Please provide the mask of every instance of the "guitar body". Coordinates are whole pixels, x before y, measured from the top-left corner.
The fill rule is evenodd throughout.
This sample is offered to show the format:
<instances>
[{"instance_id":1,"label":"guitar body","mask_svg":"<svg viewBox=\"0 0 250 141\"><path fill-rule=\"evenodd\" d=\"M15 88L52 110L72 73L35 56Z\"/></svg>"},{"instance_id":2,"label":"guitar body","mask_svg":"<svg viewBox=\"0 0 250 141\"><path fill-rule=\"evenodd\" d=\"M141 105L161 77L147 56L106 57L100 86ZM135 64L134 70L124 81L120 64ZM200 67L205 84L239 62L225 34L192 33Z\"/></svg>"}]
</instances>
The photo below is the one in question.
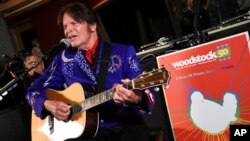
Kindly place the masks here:
<instances>
[{"instance_id":1,"label":"guitar body","mask_svg":"<svg viewBox=\"0 0 250 141\"><path fill-rule=\"evenodd\" d=\"M33 110L32 115L32 141L63 141L67 139L73 138L77 138L81 136L86 136L90 137L95 135L97 133L98 127L99 116L97 112L92 110L88 110L86 111L80 112L72 116L71 120L67 122L61 121L59 121L55 118L53 118L54 124L53 132L51 135L49 123L50 121L48 116L43 120L42 120L38 117L35 114ZM75 83L66 89L62 91L58 91L50 89L46 92L48 99L52 100L56 100L63 101L68 104L71 105L75 105L85 100L84 91L83 87L79 83Z\"/></svg>"},{"instance_id":2,"label":"guitar body","mask_svg":"<svg viewBox=\"0 0 250 141\"><path fill-rule=\"evenodd\" d=\"M107 101L112 99L115 91L113 88L110 89L90 97L86 99L85 95L88 95L87 91L84 92L82 85L78 83L74 83L66 89L62 91L58 91L50 89L46 92L48 99L53 100L63 101L68 104L72 106L71 109L71 114L72 116L68 122L60 121L50 116L42 120L33 113L32 114L32 141L63 141L69 139L74 139L83 136L92 137L96 135L98 129L99 123L99 116L97 112L93 110L94 107L99 105ZM163 85L168 83L170 79L170 75L163 66L162 68L158 69L159 70L154 70L148 73L145 73L133 80L127 83L123 84L125 88L133 90L134 89L141 90L155 86ZM53 131L52 133L49 127L51 127L49 123L54 123L52 127Z\"/></svg>"}]
</instances>

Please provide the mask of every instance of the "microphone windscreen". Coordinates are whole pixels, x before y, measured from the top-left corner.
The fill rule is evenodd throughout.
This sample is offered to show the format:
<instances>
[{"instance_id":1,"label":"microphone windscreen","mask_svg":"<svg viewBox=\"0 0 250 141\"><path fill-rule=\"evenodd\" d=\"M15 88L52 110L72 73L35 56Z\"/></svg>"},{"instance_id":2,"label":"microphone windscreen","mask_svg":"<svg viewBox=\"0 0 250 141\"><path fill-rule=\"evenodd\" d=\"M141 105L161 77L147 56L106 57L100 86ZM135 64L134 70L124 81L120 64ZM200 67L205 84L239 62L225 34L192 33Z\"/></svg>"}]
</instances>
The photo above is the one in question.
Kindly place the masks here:
<instances>
[{"instance_id":1,"label":"microphone windscreen","mask_svg":"<svg viewBox=\"0 0 250 141\"><path fill-rule=\"evenodd\" d=\"M70 46L70 41L69 43L68 39L64 38L60 40L60 43L64 43L67 49L68 46L69 48Z\"/></svg>"}]
</instances>

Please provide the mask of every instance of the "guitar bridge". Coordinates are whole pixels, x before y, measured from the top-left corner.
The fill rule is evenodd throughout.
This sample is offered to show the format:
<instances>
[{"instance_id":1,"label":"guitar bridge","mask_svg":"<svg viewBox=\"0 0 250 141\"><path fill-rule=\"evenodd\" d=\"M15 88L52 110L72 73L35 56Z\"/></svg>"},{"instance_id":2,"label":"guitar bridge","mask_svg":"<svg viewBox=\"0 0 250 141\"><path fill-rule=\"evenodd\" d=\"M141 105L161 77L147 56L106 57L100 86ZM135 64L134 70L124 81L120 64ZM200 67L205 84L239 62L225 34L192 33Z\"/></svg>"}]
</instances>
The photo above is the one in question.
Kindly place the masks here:
<instances>
[{"instance_id":1,"label":"guitar bridge","mask_svg":"<svg viewBox=\"0 0 250 141\"><path fill-rule=\"evenodd\" d=\"M50 133L51 135L54 131L54 117L52 115L48 115L48 121Z\"/></svg>"}]
</instances>

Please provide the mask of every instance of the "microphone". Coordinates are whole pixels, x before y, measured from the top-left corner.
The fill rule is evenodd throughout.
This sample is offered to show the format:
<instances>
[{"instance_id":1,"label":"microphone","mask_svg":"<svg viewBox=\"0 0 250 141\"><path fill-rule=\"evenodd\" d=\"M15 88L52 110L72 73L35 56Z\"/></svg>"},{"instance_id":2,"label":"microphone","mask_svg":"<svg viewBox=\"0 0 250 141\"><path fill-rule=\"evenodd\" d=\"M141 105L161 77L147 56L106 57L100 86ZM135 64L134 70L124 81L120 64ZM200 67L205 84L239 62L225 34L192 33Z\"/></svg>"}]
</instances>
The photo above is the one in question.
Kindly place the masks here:
<instances>
[{"instance_id":1,"label":"microphone","mask_svg":"<svg viewBox=\"0 0 250 141\"><path fill-rule=\"evenodd\" d=\"M69 43L68 39L64 38L62 39L61 39L59 44L54 45L51 49L50 48L44 56L44 59L47 60L51 57L55 55L64 48L66 48L70 47L70 41Z\"/></svg>"}]
</instances>

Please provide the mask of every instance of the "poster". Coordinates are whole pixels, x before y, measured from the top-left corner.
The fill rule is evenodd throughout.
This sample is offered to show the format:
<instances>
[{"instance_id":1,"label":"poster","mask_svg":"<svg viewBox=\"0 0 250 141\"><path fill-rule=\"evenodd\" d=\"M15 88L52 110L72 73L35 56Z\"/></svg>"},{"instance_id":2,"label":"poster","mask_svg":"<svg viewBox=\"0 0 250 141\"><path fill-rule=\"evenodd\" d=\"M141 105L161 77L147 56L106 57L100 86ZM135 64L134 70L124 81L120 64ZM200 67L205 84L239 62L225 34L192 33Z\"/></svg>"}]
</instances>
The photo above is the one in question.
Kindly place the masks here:
<instances>
[{"instance_id":1,"label":"poster","mask_svg":"<svg viewBox=\"0 0 250 141\"><path fill-rule=\"evenodd\" d=\"M171 79L169 83L168 89L164 89L164 96L175 141L218 141L229 140L230 134L229 130L230 124L234 125L239 124L250 124L250 64L249 37L248 32L238 34L228 37L210 42L186 49L171 53L162 55L157 57L157 61L158 67L164 66L170 73Z\"/></svg>"}]
</instances>

